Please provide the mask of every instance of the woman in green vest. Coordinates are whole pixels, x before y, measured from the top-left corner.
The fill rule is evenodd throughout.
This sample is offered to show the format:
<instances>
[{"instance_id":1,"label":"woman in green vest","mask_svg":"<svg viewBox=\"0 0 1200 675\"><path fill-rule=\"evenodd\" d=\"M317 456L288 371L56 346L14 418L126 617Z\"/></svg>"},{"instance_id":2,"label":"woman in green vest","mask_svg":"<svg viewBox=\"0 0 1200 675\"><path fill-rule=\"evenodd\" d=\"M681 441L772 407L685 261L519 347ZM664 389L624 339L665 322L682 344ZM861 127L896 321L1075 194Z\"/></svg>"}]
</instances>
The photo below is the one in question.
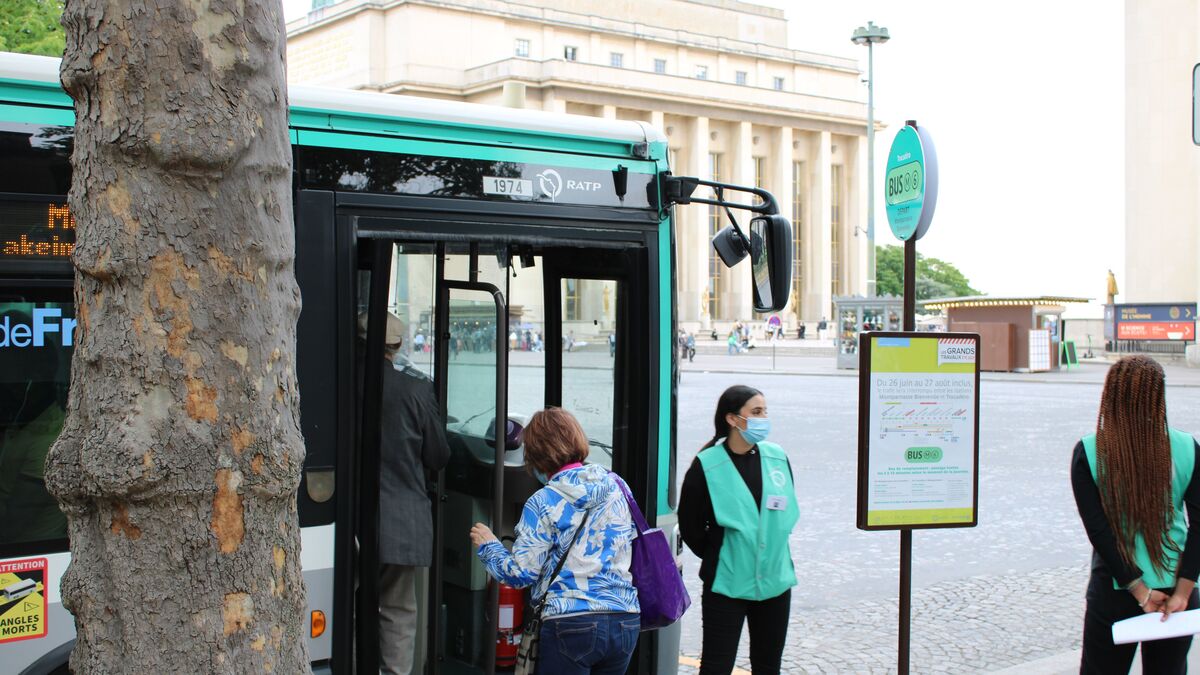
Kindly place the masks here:
<instances>
[{"instance_id":1,"label":"woman in green vest","mask_svg":"<svg viewBox=\"0 0 1200 675\"><path fill-rule=\"evenodd\" d=\"M764 395L753 388L739 385L728 388L719 399L714 418L715 434L699 453L684 477L678 510L682 539L701 560L703 641L701 675L727 675L733 669L743 624L749 622L751 666L755 675L779 674L790 609L790 588L797 583L788 541L799 515L789 460L780 446L766 441L770 427Z\"/></svg>"},{"instance_id":2,"label":"woman in green vest","mask_svg":"<svg viewBox=\"0 0 1200 675\"><path fill-rule=\"evenodd\" d=\"M1199 606L1195 584L1200 568L1200 482L1194 478L1199 447L1191 435L1167 427L1163 370L1157 362L1145 356L1124 357L1111 367L1105 381L1095 434L1084 437L1075 447L1071 472L1072 486L1081 518L1094 549L1087 595L1081 673L1128 673L1137 644L1113 644L1112 623L1145 613L1162 612L1164 621L1172 613ZM1161 674L1186 673L1191 636L1142 642L1143 672Z\"/></svg>"}]
</instances>

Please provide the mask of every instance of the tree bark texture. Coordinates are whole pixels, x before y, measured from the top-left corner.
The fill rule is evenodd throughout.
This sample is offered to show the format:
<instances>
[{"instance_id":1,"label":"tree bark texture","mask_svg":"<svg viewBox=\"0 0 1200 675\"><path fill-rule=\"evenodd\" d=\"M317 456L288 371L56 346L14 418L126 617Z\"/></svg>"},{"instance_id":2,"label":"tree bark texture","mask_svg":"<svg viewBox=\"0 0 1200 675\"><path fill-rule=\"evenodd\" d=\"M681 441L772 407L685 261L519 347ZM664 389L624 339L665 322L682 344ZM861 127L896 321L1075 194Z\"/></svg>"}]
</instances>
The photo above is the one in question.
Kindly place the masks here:
<instances>
[{"instance_id":1,"label":"tree bark texture","mask_svg":"<svg viewBox=\"0 0 1200 675\"><path fill-rule=\"evenodd\" d=\"M76 673L294 673L309 670L296 498L304 452L299 426L294 347L300 300L295 280L282 11L280 0L68 0L64 14L67 44L60 77L74 101L77 119L70 204L77 220L76 276L77 332L67 422L47 461L46 481L68 515L72 562L62 582L62 601L74 615L79 638L70 662Z\"/></svg>"}]
</instances>

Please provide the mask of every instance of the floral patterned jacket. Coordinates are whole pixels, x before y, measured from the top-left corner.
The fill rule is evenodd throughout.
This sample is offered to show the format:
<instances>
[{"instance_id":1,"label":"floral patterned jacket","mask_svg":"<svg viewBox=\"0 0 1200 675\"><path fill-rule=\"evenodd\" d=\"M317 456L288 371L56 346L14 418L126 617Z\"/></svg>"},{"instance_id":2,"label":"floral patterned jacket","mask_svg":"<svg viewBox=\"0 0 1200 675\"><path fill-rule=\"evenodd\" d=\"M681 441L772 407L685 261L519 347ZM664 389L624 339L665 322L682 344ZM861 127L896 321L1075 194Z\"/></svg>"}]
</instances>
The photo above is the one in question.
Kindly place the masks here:
<instances>
[{"instance_id":1,"label":"floral patterned jacket","mask_svg":"<svg viewBox=\"0 0 1200 675\"><path fill-rule=\"evenodd\" d=\"M515 588L533 586L533 599L535 603L548 592L548 599L542 618L592 612L641 612L630 572L632 541L637 535L628 506L618 483L622 478L598 465L586 465L557 473L545 487L532 495L524 506L511 553L496 540L479 547L478 556L493 577ZM584 532L571 550L560 574L553 580L547 579L573 538L585 514L589 514Z\"/></svg>"}]
</instances>

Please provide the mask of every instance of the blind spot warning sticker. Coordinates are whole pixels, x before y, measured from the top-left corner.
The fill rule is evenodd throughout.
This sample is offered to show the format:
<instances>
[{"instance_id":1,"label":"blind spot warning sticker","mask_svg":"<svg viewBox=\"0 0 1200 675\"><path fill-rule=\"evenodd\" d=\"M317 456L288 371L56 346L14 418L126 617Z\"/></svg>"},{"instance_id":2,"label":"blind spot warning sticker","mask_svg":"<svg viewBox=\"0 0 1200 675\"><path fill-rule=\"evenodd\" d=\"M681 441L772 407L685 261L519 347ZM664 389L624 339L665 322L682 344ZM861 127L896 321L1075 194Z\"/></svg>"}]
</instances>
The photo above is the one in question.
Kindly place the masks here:
<instances>
[{"instance_id":1,"label":"blind spot warning sticker","mask_svg":"<svg viewBox=\"0 0 1200 675\"><path fill-rule=\"evenodd\" d=\"M47 613L45 593L47 564L47 558L33 558L0 562L0 643L44 637L47 633Z\"/></svg>"}]
</instances>

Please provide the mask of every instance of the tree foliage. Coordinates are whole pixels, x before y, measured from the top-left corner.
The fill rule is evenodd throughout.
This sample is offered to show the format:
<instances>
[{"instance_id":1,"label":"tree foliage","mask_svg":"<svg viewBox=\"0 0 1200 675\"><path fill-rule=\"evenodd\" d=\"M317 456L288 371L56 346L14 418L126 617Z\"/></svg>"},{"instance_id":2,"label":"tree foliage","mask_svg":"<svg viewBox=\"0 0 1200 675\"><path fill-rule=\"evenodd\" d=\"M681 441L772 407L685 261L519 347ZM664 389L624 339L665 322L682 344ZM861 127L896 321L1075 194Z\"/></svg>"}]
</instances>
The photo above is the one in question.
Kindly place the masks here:
<instances>
[{"instance_id":1,"label":"tree foliage","mask_svg":"<svg viewBox=\"0 0 1200 675\"><path fill-rule=\"evenodd\" d=\"M59 21L63 11L63 0L3 0L0 4L0 51L4 51L51 56L62 56L64 49L64 33Z\"/></svg>"},{"instance_id":2,"label":"tree foliage","mask_svg":"<svg viewBox=\"0 0 1200 675\"><path fill-rule=\"evenodd\" d=\"M927 257L917 253L916 291L918 300L926 300L934 298L979 295L979 291L971 287L970 283L966 276L952 264L937 258ZM885 245L876 247L876 264L877 294L882 295L902 295L904 278L903 265L904 254L902 246Z\"/></svg>"}]
</instances>

